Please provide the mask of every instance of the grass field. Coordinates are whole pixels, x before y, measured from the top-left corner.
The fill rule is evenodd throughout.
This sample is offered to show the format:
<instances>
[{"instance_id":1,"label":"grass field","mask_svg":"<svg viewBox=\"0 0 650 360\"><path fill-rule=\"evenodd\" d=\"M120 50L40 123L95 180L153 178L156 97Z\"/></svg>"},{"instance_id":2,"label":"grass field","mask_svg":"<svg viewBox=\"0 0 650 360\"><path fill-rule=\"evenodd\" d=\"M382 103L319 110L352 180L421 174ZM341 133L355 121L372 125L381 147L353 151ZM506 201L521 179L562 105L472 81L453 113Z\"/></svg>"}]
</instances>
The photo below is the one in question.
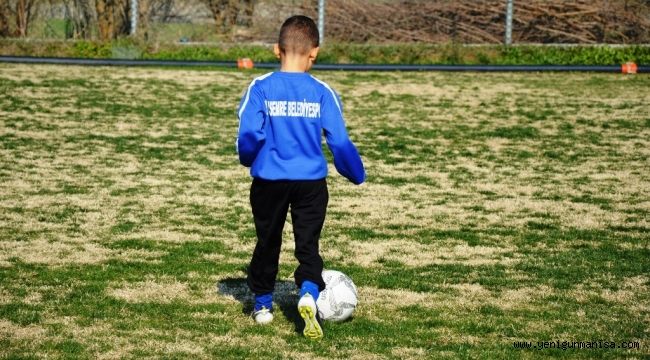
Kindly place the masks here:
<instances>
[{"instance_id":1,"label":"grass field","mask_svg":"<svg viewBox=\"0 0 650 360\"><path fill-rule=\"evenodd\" d=\"M276 299L276 318L272 326L257 327L248 316L250 305L244 277L255 239L248 200L249 176L235 156L236 109L243 90L258 72L131 68L100 68L0 65L0 358L278 358L412 359L431 358L648 358L650 350L650 77L594 74L373 73L328 72L315 74L341 92L350 133L365 160L369 182L356 188L330 169L330 207L320 247L327 267L347 272L358 285L360 302L352 321L324 325L325 339L316 343L301 337L291 273L295 267L291 229L287 225ZM514 341L606 341L639 343L639 349L515 349Z\"/></svg>"}]
</instances>

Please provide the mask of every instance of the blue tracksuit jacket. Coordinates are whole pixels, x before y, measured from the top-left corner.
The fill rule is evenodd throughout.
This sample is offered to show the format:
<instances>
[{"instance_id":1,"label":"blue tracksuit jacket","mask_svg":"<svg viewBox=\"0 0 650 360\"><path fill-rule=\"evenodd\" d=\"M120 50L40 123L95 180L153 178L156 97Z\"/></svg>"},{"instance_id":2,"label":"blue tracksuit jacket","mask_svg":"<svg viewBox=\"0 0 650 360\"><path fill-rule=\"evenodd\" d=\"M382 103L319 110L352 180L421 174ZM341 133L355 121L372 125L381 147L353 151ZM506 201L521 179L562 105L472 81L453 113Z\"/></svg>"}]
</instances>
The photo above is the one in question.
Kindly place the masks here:
<instances>
[{"instance_id":1,"label":"blue tracksuit jacket","mask_svg":"<svg viewBox=\"0 0 650 360\"><path fill-rule=\"evenodd\" d=\"M343 118L341 102L337 94L325 83L306 73L274 72L258 77L252 81L241 101L239 108L239 130L236 145L240 163L251 168L251 176L267 180L313 180L322 179L327 176L327 163L322 151L321 138L323 132L328 146L333 155L335 167L339 173L355 184L361 184L366 176L362 161L356 148L348 136Z\"/></svg>"}]
</instances>

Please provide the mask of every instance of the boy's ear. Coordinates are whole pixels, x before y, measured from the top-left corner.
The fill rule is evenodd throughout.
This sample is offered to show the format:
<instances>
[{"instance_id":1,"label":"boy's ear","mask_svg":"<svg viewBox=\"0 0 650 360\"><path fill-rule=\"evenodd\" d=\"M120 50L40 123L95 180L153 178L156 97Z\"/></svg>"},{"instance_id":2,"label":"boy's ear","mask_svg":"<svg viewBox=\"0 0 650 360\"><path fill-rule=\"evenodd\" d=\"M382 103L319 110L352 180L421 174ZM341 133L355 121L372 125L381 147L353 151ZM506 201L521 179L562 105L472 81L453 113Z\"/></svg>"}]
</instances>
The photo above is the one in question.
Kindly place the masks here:
<instances>
[{"instance_id":1,"label":"boy's ear","mask_svg":"<svg viewBox=\"0 0 650 360\"><path fill-rule=\"evenodd\" d=\"M280 58L281 51L278 43L276 43L275 45L274 43L273 51L275 55L279 60Z\"/></svg>"},{"instance_id":2,"label":"boy's ear","mask_svg":"<svg viewBox=\"0 0 650 360\"><path fill-rule=\"evenodd\" d=\"M319 51L319 47L315 47L314 49L313 47L309 53L309 59L312 64L315 62Z\"/></svg>"}]
</instances>

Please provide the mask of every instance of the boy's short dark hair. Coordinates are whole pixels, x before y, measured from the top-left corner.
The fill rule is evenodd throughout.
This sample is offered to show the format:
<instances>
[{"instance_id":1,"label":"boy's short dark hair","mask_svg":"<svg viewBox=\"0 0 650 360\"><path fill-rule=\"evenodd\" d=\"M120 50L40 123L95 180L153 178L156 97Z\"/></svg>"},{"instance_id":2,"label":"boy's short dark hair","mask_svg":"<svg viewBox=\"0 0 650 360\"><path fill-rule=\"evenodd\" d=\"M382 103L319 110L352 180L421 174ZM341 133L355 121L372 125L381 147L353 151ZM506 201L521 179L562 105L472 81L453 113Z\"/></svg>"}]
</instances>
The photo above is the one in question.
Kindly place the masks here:
<instances>
[{"instance_id":1,"label":"boy's short dark hair","mask_svg":"<svg viewBox=\"0 0 650 360\"><path fill-rule=\"evenodd\" d=\"M297 53L302 55L306 55L312 49L319 46L319 32L317 27L313 20L306 16L296 15L286 19L280 30L279 40L278 42L280 49L283 53Z\"/></svg>"}]
</instances>

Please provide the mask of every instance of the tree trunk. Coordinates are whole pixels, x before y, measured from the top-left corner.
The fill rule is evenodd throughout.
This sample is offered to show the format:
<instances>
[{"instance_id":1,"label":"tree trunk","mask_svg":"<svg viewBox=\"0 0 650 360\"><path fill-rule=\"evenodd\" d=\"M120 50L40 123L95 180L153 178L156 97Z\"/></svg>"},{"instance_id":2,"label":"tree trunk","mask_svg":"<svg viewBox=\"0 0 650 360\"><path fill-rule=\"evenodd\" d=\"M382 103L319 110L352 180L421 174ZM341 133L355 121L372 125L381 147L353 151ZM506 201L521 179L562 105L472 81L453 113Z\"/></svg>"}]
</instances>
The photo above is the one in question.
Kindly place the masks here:
<instances>
[{"instance_id":1,"label":"tree trunk","mask_svg":"<svg viewBox=\"0 0 650 360\"><path fill-rule=\"evenodd\" d=\"M113 17L114 7L114 0L96 0L96 7L98 27L99 36L101 40L109 40L113 38L114 30L114 21Z\"/></svg>"},{"instance_id":2,"label":"tree trunk","mask_svg":"<svg viewBox=\"0 0 650 360\"><path fill-rule=\"evenodd\" d=\"M68 0L63 2L66 10L65 18L66 22L66 38L83 39L87 39L91 37L93 16L91 9L91 5L89 0Z\"/></svg>"},{"instance_id":3,"label":"tree trunk","mask_svg":"<svg viewBox=\"0 0 650 360\"><path fill-rule=\"evenodd\" d=\"M6 37L10 36L10 30L8 14L10 13L10 10L8 0L0 0L0 37Z\"/></svg>"},{"instance_id":4,"label":"tree trunk","mask_svg":"<svg viewBox=\"0 0 650 360\"><path fill-rule=\"evenodd\" d=\"M217 32L221 32L221 27L223 22L224 2L223 0L204 0L204 1L211 11L217 27Z\"/></svg>"},{"instance_id":5,"label":"tree trunk","mask_svg":"<svg viewBox=\"0 0 650 360\"><path fill-rule=\"evenodd\" d=\"M252 19L253 19L255 4L255 0L244 0L242 1L243 11L243 18L241 22L241 24L248 26L251 26L253 22Z\"/></svg>"},{"instance_id":6,"label":"tree trunk","mask_svg":"<svg viewBox=\"0 0 650 360\"><path fill-rule=\"evenodd\" d=\"M102 41L115 39L120 35L125 35L129 33L129 15L130 13L128 0L96 0L96 7L99 36Z\"/></svg>"},{"instance_id":7,"label":"tree trunk","mask_svg":"<svg viewBox=\"0 0 650 360\"><path fill-rule=\"evenodd\" d=\"M239 0L202 0L208 6L212 13L217 27L217 33L227 33L236 22L239 11Z\"/></svg>"},{"instance_id":8,"label":"tree trunk","mask_svg":"<svg viewBox=\"0 0 650 360\"><path fill-rule=\"evenodd\" d=\"M241 4L239 0L229 0L228 3L225 14L224 25L224 31L227 32L236 24Z\"/></svg>"},{"instance_id":9,"label":"tree trunk","mask_svg":"<svg viewBox=\"0 0 650 360\"><path fill-rule=\"evenodd\" d=\"M138 7L139 7L138 12L138 28L136 33L144 39L147 40L148 36L149 23L152 7L152 0L139 0Z\"/></svg>"},{"instance_id":10,"label":"tree trunk","mask_svg":"<svg viewBox=\"0 0 650 360\"><path fill-rule=\"evenodd\" d=\"M16 8L15 12L16 16L16 36L22 37L26 37L28 32L28 27L30 22L33 18L34 14L32 11L34 3L34 0L18 0L16 3Z\"/></svg>"},{"instance_id":11,"label":"tree trunk","mask_svg":"<svg viewBox=\"0 0 650 360\"><path fill-rule=\"evenodd\" d=\"M74 38L81 38L86 39L91 36L91 24L93 16L89 0L74 0L74 6L76 9L76 15L74 19L75 34Z\"/></svg>"},{"instance_id":12,"label":"tree trunk","mask_svg":"<svg viewBox=\"0 0 650 360\"><path fill-rule=\"evenodd\" d=\"M112 38L116 38L121 35L128 35L130 32L130 13L131 13L129 0L115 0L115 11L114 15L115 27L115 32Z\"/></svg>"}]
</instances>

